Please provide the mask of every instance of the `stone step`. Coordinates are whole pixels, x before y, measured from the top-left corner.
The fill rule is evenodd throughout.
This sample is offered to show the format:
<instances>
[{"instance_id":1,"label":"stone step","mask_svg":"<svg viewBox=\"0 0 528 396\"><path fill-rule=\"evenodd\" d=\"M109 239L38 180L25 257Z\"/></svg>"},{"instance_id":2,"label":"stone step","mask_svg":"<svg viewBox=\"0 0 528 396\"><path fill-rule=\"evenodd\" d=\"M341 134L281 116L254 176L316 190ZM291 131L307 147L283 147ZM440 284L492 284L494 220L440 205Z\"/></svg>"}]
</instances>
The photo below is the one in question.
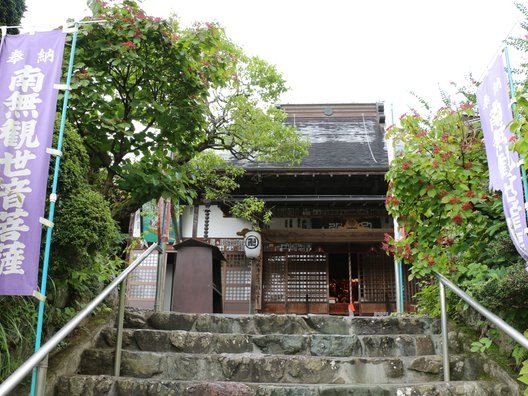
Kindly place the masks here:
<instances>
[{"instance_id":1,"label":"stone step","mask_svg":"<svg viewBox=\"0 0 528 396\"><path fill-rule=\"evenodd\" d=\"M123 333L123 349L164 352L179 352L204 354L219 353L243 353L247 352L271 354L324 356L389 357L431 355L438 353L440 344L440 335L338 335L330 334L284 335L275 334L265 335L243 334L226 334L191 332L177 330L125 329ZM115 347L116 330L112 328L105 328L101 334L98 345L100 348L107 347Z\"/></svg>"},{"instance_id":2,"label":"stone step","mask_svg":"<svg viewBox=\"0 0 528 396\"><path fill-rule=\"evenodd\" d=\"M266 355L249 353L235 354L200 354L148 352L124 350L122 357L121 373L125 376L144 378L161 378L175 380L223 381L277 383L303 383L307 384L328 383L366 384L373 383L399 383L437 381L442 380L442 359L440 355L412 356L394 358L378 357L327 357L296 355ZM111 375L113 371L113 351L106 349L89 349L83 352L80 367L80 373L94 375ZM477 379L482 370L482 364L478 358L464 358L457 355L450 356L451 380Z\"/></svg>"},{"instance_id":3,"label":"stone step","mask_svg":"<svg viewBox=\"0 0 528 396\"><path fill-rule=\"evenodd\" d=\"M440 330L438 319L415 317L349 317L322 315L261 315L190 314L171 312L159 312L131 310L126 312L125 319L125 327L132 328L149 328L163 330L177 330L218 333L259 334L325 334L348 335L365 335L374 334L378 335L399 334L438 334Z\"/></svg>"},{"instance_id":4,"label":"stone step","mask_svg":"<svg viewBox=\"0 0 528 396\"><path fill-rule=\"evenodd\" d=\"M171 396L175 395L190 396L208 396L219 395L244 396L248 395L269 396L343 396L347 395L362 396L431 396L435 395L466 396L512 396L511 390L502 384L483 381L462 381L419 383L398 383L369 385L359 384L298 384L300 385L229 382L203 382L149 379L149 380L125 377L75 375L60 378L57 388L56 395L83 396L116 396L120 395L135 396L153 395L160 396Z\"/></svg>"}]
</instances>

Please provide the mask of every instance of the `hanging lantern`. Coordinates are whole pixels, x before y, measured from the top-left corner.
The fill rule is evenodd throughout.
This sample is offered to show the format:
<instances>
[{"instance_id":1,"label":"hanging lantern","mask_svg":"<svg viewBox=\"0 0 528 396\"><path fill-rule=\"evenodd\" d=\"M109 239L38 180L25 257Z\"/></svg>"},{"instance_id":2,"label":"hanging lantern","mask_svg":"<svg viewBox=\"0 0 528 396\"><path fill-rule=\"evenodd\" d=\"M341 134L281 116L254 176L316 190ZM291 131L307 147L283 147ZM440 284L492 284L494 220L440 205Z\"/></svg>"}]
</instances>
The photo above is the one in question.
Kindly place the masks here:
<instances>
[{"instance_id":1,"label":"hanging lantern","mask_svg":"<svg viewBox=\"0 0 528 396\"><path fill-rule=\"evenodd\" d=\"M245 253L247 258L256 258L260 256L261 252L261 236L258 232L254 231L250 231L245 234L244 241L244 247Z\"/></svg>"}]
</instances>

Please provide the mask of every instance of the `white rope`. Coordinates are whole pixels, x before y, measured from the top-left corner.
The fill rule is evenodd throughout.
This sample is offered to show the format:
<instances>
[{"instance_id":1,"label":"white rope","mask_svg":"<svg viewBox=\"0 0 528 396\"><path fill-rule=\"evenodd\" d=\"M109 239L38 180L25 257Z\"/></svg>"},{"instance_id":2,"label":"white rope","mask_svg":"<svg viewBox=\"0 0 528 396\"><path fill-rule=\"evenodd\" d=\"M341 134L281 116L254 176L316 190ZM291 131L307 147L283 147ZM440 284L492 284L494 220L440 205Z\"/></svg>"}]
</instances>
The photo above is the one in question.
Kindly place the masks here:
<instances>
[{"instance_id":1,"label":"white rope","mask_svg":"<svg viewBox=\"0 0 528 396\"><path fill-rule=\"evenodd\" d=\"M363 122L364 130L366 137L367 145L368 145L371 156L374 161L374 162L378 163L378 162L375 158L373 152L371 148L367 134L367 130L366 125L364 114L362 113Z\"/></svg>"}]
</instances>

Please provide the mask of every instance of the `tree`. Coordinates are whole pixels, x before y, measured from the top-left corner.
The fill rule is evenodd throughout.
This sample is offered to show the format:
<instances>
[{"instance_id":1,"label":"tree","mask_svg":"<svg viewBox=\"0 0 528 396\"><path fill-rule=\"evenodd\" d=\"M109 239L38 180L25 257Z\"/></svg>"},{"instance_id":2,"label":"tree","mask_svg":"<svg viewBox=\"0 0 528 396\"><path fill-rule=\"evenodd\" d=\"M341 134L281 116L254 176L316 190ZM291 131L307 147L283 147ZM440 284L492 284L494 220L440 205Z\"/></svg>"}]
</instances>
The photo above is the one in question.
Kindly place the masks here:
<instances>
[{"instance_id":1,"label":"tree","mask_svg":"<svg viewBox=\"0 0 528 396\"><path fill-rule=\"evenodd\" d=\"M412 265L412 276L423 277L433 270L443 273L451 273L459 280L471 271L470 277L478 276L476 272L487 273L487 266L481 262L482 253L497 233L506 229L500 196L490 194L488 190L488 173L481 131L473 105L465 104L454 110L448 107L439 110L432 120L426 120L416 113L401 117L401 127L391 128L387 135L393 138L396 146L402 148L387 174L389 188L386 204L389 211L397 220L404 232L400 240L388 237L384 248Z\"/></svg>"},{"instance_id":2,"label":"tree","mask_svg":"<svg viewBox=\"0 0 528 396\"><path fill-rule=\"evenodd\" d=\"M92 7L95 19L107 22L83 26L79 36L69 118L83 137L91 158L91 166L95 175L103 174L102 192L117 202L121 211L128 212L147 200L166 195L185 203L192 202L200 189L225 193L232 177L238 173L216 156L214 169L201 156L211 159L211 150L223 150L238 158L251 160L298 161L307 151L307 145L295 129L282 124L285 114L273 105L285 89L285 83L274 67L257 58L248 57L226 37L224 31L216 23L197 24L188 29L180 29L175 19L164 20L147 16L134 1L125 1L120 5L94 1ZM222 177L206 177L209 172L215 172L220 168L226 169Z\"/></svg>"},{"instance_id":3,"label":"tree","mask_svg":"<svg viewBox=\"0 0 528 396\"><path fill-rule=\"evenodd\" d=\"M0 26L19 26L21 22L22 16L26 9L25 0L5 0L0 3ZM10 29L8 33L18 33L18 29Z\"/></svg>"}]
</instances>

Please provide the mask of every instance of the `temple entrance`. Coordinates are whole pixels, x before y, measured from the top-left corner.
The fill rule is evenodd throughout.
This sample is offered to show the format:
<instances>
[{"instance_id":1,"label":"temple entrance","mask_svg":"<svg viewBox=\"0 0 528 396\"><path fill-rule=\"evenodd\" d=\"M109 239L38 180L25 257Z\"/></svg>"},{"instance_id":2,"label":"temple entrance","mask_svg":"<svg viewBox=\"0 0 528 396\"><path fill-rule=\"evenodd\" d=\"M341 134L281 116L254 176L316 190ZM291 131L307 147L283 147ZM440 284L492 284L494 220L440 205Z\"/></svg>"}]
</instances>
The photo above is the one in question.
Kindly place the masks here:
<instances>
[{"instance_id":1,"label":"temple entrance","mask_svg":"<svg viewBox=\"0 0 528 396\"><path fill-rule=\"evenodd\" d=\"M329 313L334 314L340 314L344 315L348 314L349 306L350 302L357 304L359 298L358 283L358 266L357 255L352 253L334 253L328 255L329 267Z\"/></svg>"},{"instance_id":2,"label":"temple entrance","mask_svg":"<svg viewBox=\"0 0 528 396\"><path fill-rule=\"evenodd\" d=\"M315 313L328 313L328 262L326 253L310 252L285 253L268 253L264 255L263 276L263 298L262 311L272 313L294 313L298 314Z\"/></svg>"}]
</instances>

